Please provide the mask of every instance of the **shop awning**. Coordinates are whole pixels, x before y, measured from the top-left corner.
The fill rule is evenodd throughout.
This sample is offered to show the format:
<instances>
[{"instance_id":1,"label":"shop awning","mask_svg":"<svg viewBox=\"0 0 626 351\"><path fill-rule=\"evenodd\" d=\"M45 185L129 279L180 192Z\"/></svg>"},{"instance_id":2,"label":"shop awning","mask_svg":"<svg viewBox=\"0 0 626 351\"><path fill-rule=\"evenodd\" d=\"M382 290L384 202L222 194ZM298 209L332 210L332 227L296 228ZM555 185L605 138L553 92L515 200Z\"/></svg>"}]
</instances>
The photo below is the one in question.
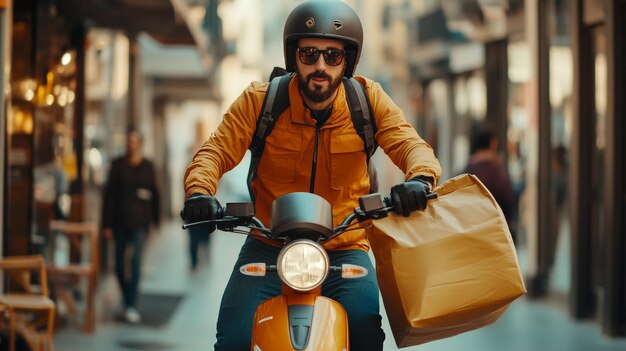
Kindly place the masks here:
<instances>
[{"instance_id":1,"label":"shop awning","mask_svg":"<svg viewBox=\"0 0 626 351\"><path fill-rule=\"evenodd\" d=\"M196 45L194 38L184 20L176 14L170 0L56 0L57 7L70 18L81 19L98 27L122 30L131 36L144 32L150 35L158 41L164 44L183 45Z\"/></svg>"}]
</instances>

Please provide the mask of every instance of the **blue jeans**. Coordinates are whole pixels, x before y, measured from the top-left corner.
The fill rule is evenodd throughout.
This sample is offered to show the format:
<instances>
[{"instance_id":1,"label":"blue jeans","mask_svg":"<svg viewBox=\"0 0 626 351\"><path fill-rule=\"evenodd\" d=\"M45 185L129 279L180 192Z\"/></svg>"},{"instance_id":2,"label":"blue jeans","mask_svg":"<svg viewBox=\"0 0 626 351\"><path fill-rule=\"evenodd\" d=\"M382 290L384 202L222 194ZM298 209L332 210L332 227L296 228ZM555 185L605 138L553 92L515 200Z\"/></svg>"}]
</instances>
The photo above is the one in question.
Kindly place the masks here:
<instances>
[{"instance_id":1,"label":"blue jeans","mask_svg":"<svg viewBox=\"0 0 626 351\"><path fill-rule=\"evenodd\" d=\"M250 350L253 319L256 308L262 301L281 294L281 281L276 273L270 273L264 277L252 277L241 274L238 268L244 264L255 262L275 263L280 249L266 244L249 236L242 248L222 298L217 325L217 340L214 350L243 351ZM366 277L355 279L342 279L340 274L330 274L322 287L322 294L339 302L348 314L351 350L357 351L361 350L374 351L383 349L384 333L381 327L381 317L379 311L379 291L374 268L367 252L360 250L328 251L331 265L338 266L344 263L356 264L367 268L369 273Z\"/></svg>"},{"instance_id":2,"label":"blue jeans","mask_svg":"<svg viewBox=\"0 0 626 351\"><path fill-rule=\"evenodd\" d=\"M144 228L134 228L136 229L114 230L115 248L115 268L118 281L122 292L124 304L126 308L132 307L136 307L141 265L141 256L143 248L143 242L148 230ZM129 247L132 251L132 255L130 263L130 275L128 278L126 274L127 269L126 264L126 251Z\"/></svg>"}]
</instances>

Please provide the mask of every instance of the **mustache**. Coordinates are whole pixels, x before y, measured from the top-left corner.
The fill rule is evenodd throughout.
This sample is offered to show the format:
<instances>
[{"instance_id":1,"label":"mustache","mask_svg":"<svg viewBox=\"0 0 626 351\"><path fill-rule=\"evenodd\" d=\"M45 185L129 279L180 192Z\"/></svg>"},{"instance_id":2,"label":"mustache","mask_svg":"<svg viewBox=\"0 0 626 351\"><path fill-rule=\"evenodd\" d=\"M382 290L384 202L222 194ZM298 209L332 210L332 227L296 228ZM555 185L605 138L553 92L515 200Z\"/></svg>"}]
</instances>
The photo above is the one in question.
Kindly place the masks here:
<instances>
[{"instance_id":1,"label":"mustache","mask_svg":"<svg viewBox=\"0 0 626 351\"><path fill-rule=\"evenodd\" d=\"M316 78L321 78L329 80L329 81L332 80L332 77L324 72L322 71L316 71L312 73L310 73L307 77L307 84L311 79Z\"/></svg>"}]
</instances>

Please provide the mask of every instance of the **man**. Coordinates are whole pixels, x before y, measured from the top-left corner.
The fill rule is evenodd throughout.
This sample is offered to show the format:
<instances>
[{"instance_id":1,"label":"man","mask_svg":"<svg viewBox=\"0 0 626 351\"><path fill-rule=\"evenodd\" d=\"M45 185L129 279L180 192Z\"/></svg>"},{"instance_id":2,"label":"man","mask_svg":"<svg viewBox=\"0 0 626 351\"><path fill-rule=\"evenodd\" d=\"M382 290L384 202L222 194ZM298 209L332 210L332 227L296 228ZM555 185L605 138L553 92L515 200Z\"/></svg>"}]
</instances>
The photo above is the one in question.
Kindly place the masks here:
<instances>
[{"instance_id":1,"label":"man","mask_svg":"<svg viewBox=\"0 0 626 351\"><path fill-rule=\"evenodd\" d=\"M474 125L472 132L473 135L471 148L472 152L470 159L463 173L469 173L475 175L493 195L496 201L501 208L510 228L515 208L515 196L513 187L507 169L499 160L497 154L497 140L491 129L483 125ZM511 228L514 234L513 228Z\"/></svg>"},{"instance_id":2,"label":"man","mask_svg":"<svg viewBox=\"0 0 626 351\"><path fill-rule=\"evenodd\" d=\"M256 201L256 215L268 226L271 203L279 196L296 191L311 191L323 197L332 205L335 226L358 205L358 197L368 194L370 186L364 143L355 130L347 103L345 89L341 83L343 77L352 77L359 59L362 43L362 29L360 21L354 10L342 2L325 0L305 2L296 7L288 17L284 30L284 51L287 70L296 72L289 85L290 106L281 116L265 142L265 147L252 188ZM217 130L197 153L188 168L185 177L186 200L182 217L189 222L214 218L221 205L214 197L219 178L240 162L252 138L268 84L253 82L231 106ZM441 170L432 150L405 120L401 111L375 82L362 77L356 77L366 88L377 127L376 141L404 172L408 181L392 188L392 195L397 212L407 217L412 211L426 208L425 194L438 180ZM345 233L324 244L334 266L350 263L366 267L369 273L365 278L350 280L340 280L331 276L322 287L322 294L336 300L343 305L348 314L351 350L382 350L384 337L379 310L378 287L374 269L367 253L369 247L363 229ZM251 279L237 272L240 266L249 262L274 262L280 249L249 236L243 247L223 297L218 318L216 350L249 350L254 312L259 303L268 298L280 294L281 285L278 279Z\"/></svg>"},{"instance_id":3,"label":"man","mask_svg":"<svg viewBox=\"0 0 626 351\"><path fill-rule=\"evenodd\" d=\"M122 292L125 310L124 317L129 323L138 323L142 320L136 308L141 265L141 256L144 239L148 232L151 223L159 225L159 194L153 164L142 156L142 138L138 131L132 130L127 135L127 154L112 161L107 185L104 194L103 219L103 235L108 239L115 238L115 261L116 273ZM126 249L132 250L130 267L126 265ZM125 273L130 268L130 277Z\"/></svg>"}]
</instances>

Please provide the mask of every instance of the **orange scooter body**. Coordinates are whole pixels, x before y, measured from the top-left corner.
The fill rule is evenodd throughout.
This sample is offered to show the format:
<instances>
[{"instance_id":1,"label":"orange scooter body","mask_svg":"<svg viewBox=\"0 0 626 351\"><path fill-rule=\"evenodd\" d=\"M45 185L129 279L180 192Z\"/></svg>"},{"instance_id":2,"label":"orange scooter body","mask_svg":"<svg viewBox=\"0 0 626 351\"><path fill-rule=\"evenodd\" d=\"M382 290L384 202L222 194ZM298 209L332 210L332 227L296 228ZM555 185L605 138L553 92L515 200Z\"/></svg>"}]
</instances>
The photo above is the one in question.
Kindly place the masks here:
<instances>
[{"instance_id":1,"label":"orange scooter body","mask_svg":"<svg viewBox=\"0 0 626 351\"><path fill-rule=\"evenodd\" d=\"M254 320L251 348L252 351L293 351L297 350L314 351L342 351L349 350L347 313L339 303L329 298L313 294L286 294L266 300L257 307ZM293 329L290 325L290 305L293 312L293 306L309 306L313 306L313 312L305 348L293 348L292 337ZM298 318L292 314L291 318ZM304 329L300 329L301 334Z\"/></svg>"}]
</instances>

